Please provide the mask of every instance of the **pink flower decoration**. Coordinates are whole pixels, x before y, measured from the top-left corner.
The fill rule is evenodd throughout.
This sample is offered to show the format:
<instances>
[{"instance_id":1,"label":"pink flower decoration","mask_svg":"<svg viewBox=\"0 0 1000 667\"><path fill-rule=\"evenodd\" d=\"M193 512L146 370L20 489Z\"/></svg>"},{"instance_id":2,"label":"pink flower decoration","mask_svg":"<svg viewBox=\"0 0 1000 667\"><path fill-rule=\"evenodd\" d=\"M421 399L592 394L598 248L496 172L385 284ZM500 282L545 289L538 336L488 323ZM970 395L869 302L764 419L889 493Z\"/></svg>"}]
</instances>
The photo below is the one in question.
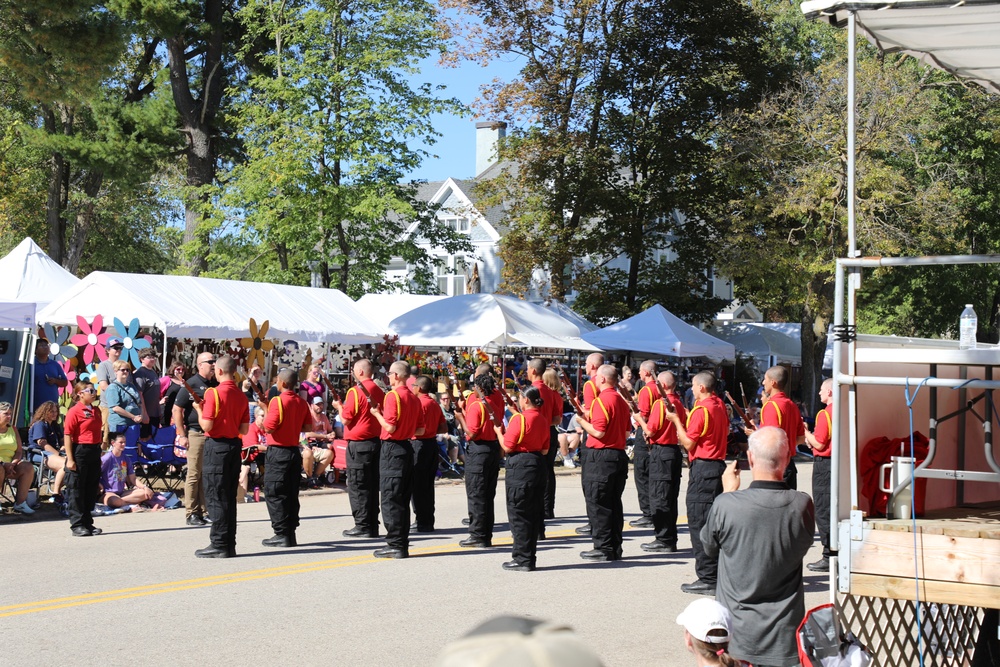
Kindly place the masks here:
<instances>
[{"instance_id":1,"label":"pink flower decoration","mask_svg":"<svg viewBox=\"0 0 1000 667\"><path fill-rule=\"evenodd\" d=\"M70 339L72 343L83 350L84 363L89 365L97 356L101 362L107 359L106 342L110 335L104 332L103 317L99 314L94 317L92 323L88 323L82 316L77 316L77 321L80 331Z\"/></svg>"},{"instance_id":2,"label":"pink flower decoration","mask_svg":"<svg viewBox=\"0 0 1000 667\"><path fill-rule=\"evenodd\" d=\"M63 395L68 393L72 393L74 384L77 374L72 368L72 363L68 360L64 362L58 362L63 371L69 383L64 387L59 387L59 394Z\"/></svg>"}]
</instances>

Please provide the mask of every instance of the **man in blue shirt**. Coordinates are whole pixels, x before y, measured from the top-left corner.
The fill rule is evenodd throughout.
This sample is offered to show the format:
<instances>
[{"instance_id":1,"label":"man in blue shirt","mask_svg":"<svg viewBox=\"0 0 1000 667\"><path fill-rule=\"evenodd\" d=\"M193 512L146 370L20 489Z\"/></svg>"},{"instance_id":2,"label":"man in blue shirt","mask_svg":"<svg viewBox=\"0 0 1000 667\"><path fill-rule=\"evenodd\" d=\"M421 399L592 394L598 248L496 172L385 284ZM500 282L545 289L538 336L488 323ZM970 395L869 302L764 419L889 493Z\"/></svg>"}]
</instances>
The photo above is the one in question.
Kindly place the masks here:
<instances>
[{"instance_id":1,"label":"man in blue shirt","mask_svg":"<svg viewBox=\"0 0 1000 667\"><path fill-rule=\"evenodd\" d=\"M59 363L50 357L50 341L40 338L36 340L33 379L34 377L33 411L44 402L51 401L58 403L59 397L59 389L67 385L68 381Z\"/></svg>"}]
</instances>

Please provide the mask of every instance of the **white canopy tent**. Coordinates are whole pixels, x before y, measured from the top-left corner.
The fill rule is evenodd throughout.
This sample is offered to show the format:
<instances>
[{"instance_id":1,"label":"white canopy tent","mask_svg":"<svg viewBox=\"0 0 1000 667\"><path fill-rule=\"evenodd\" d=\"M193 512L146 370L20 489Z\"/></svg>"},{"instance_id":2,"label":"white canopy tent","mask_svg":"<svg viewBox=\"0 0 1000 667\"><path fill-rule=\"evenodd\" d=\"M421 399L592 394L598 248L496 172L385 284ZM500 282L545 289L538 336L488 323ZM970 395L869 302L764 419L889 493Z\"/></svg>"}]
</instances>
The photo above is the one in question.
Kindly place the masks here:
<instances>
[{"instance_id":1,"label":"white canopy tent","mask_svg":"<svg viewBox=\"0 0 1000 667\"><path fill-rule=\"evenodd\" d=\"M598 327L576 312L563 302L559 301L550 301L542 306L577 325L583 333L595 331L600 327Z\"/></svg>"},{"instance_id":2,"label":"white canopy tent","mask_svg":"<svg viewBox=\"0 0 1000 667\"><path fill-rule=\"evenodd\" d=\"M358 299L357 304L358 309L370 320L378 324L383 328L391 331L390 322L414 309L427 304L447 298L445 295L394 294L367 294Z\"/></svg>"},{"instance_id":3,"label":"white canopy tent","mask_svg":"<svg viewBox=\"0 0 1000 667\"><path fill-rule=\"evenodd\" d=\"M141 326L156 326L169 337L222 339L248 336L249 318L254 318L258 324L269 320L267 337L309 342L363 344L379 342L387 332L385 328L366 318L351 299L338 290L171 275L154 275L96 272L89 275L38 313L38 322L58 324L76 324L78 315L89 321L99 313L107 324L116 316L126 323L137 317Z\"/></svg>"},{"instance_id":4,"label":"white canopy tent","mask_svg":"<svg viewBox=\"0 0 1000 667\"><path fill-rule=\"evenodd\" d=\"M711 328L708 333L734 345L738 352L754 358L761 373L773 365L786 363L796 366L801 366L801 345L799 340L774 329L750 324L738 323Z\"/></svg>"},{"instance_id":5,"label":"white canopy tent","mask_svg":"<svg viewBox=\"0 0 1000 667\"><path fill-rule=\"evenodd\" d=\"M33 329L35 324L35 311L36 305L32 302L10 302L0 301L0 329Z\"/></svg>"},{"instance_id":6,"label":"white canopy tent","mask_svg":"<svg viewBox=\"0 0 1000 667\"><path fill-rule=\"evenodd\" d=\"M35 304L38 310L79 282L77 278L48 256L30 237L26 238L8 254L0 260L0 301L23 302Z\"/></svg>"},{"instance_id":7,"label":"white canopy tent","mask_svg":"<svg viewBox=\"0 0 1000 667\"><path fill-rule=\"evenodd\" d=\"M399 335L401 344L419 347L476 347L483 348L518 347L549 348L594 351L599 349L583 340L578 326L543 307L511 297L491 294L465 294L442 299L417 308L393 320L388 327Z\"/></svg>"},{"instance_id":8,"label":"white canopy tent","mask_svg":"<svg viewBox=\"0 0 1000 667\"><path fill-rule=\"evenodd\" d=\"M639 314L605 328L584 335L585 340L605 350L619 350L675 357L706 357L715 362L724 360L735 361L735 349L732 344L718 339L688 324L658 304Z\"/></svg>"}]
</instances>

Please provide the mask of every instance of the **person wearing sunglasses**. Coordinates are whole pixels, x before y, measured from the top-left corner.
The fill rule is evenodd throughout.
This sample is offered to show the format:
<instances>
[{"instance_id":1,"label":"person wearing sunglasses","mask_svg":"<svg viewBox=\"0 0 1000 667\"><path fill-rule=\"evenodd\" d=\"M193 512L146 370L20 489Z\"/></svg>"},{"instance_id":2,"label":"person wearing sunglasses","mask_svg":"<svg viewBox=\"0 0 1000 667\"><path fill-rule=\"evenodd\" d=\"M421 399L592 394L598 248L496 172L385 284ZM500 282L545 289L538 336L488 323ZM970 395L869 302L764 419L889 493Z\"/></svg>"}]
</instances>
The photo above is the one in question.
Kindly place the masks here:
<instances>
[{"instance_id":1,"label":"person wearing sunglasses","mask_svg":"<svg viewBox=\"0 0 1000 667\"><path fill-rule=\"evenodd\" d=\"M132 375L128 361L120 360L114 363L115 380L111 383L104 393L109 410L109 421L108 430L112 433L123 433L128 427L148 422L148 416L143 405L142 394L138 388L130 379Z\"/></svg>"},{"instance_id":2,"label":"person wearing sunglasses","mask_svg":"<svg viewBox=\"0 0 1000 667\"><path fill-rule=\"evenodd\" d=\"M13 414L13 406L8 402L0 402L0 484L6 479L16 479L15 503L13 507L13 511L20 514L29 515L34 513L34 509L29 506L27 499L34 473L34 467L28 462L23 460L23 445L17 430L12 424Z\"/></svg>"},{"instance_id":3,"label":"person wearing sunglasses","mask_svg":"<svg viewBox=\"0 0 1000 667\"><path fill-rule=\"evenodd\" d=\"M182 387L178 392L173 408L173 421L177 430L177 446L187 449L187 473L184 493L186 512L186 526L204 526L208 523L204 517L206 513L205 490L203 482L203 455L206 437L198 418L198 414L194 408L196 400L186 388ZM198 395L199 399L204 397L209 388L219 386L215 376L216 356L210 352L201 352L196 359L196 372L186 381Z\"/></svg>"},{"instance_id":4,"label":"person wearing sunglasses","mask_svg":"<svg viewBox=\"0 0 1000 667\"><path fill-rule=\"evenodd\" d=\"M66 454L66 493L71 531L75 537L98 536L102 531L95 527L91 513L98 499L100 484L103 419L101 412L93 406L97 399L96 392L90 381L79 381L74 385L73 404L67 413L64 426L64 446Z\"/></svg>"}]
</instances>

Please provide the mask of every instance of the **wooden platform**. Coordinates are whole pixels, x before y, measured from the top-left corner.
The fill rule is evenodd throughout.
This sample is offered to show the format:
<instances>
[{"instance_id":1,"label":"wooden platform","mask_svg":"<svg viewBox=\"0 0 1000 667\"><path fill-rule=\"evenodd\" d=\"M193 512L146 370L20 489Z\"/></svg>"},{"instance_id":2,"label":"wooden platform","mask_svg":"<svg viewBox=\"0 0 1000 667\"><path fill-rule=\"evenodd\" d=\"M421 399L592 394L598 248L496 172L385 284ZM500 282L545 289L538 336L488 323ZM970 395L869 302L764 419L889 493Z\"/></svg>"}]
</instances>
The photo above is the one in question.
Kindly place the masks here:
<instances>
[{"instance_id":1,"label":"wooden platform","mask_svg":"<svg viewBox=\"0 0 1000 667\"><path fill-rule=\"evenodd\" d=\"M917 534L913 532L913 520L866 519L863 540L850 542L850 594L856 595L913 600L917 595L917 576L920 581L919 597L922 601L996 608L1000 606L1000 502L969 508L956 508L930 513L927 517L917 520Z\"/></svg>"}]
</instances>

